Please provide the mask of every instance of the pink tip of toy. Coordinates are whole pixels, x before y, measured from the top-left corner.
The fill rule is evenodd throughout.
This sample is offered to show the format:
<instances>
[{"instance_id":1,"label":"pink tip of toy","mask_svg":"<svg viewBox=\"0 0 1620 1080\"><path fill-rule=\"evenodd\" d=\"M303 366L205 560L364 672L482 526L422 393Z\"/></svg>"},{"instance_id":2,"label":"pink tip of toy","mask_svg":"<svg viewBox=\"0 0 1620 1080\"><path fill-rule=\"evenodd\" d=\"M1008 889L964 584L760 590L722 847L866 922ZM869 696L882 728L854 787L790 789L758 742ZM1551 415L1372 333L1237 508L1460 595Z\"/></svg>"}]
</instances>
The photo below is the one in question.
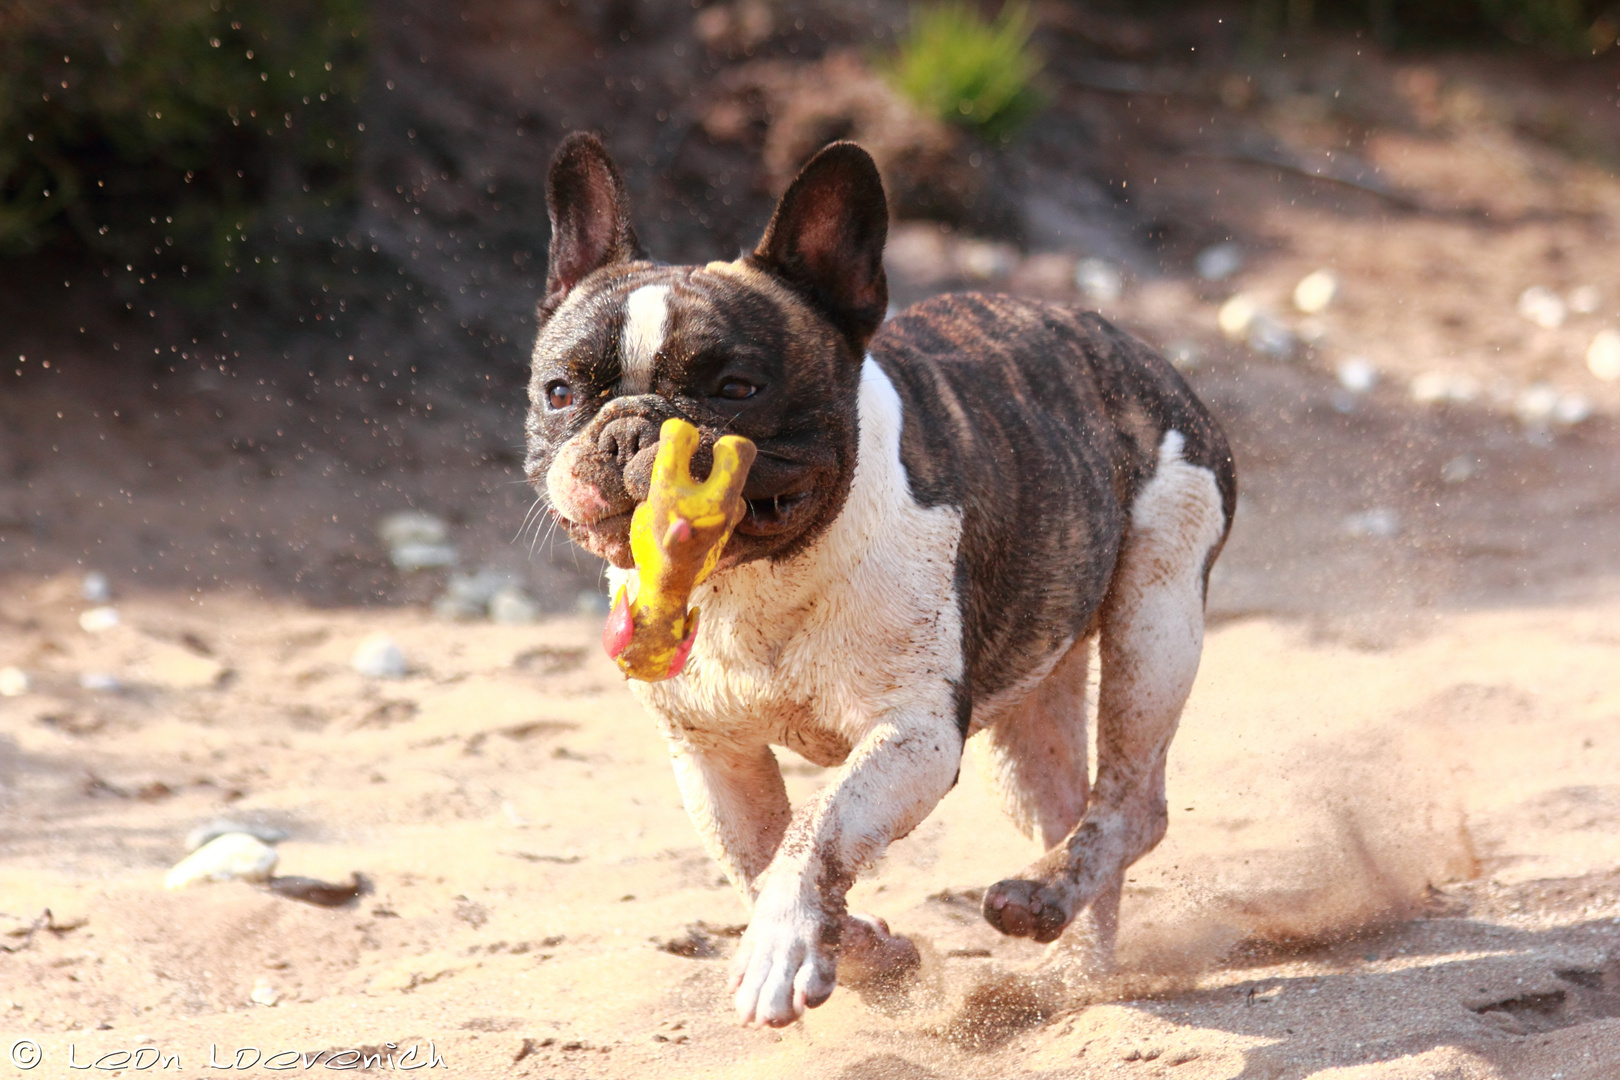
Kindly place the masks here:
<instances>
[{"instance_id":1,"label":"pink tip of toy","mask_svg":"<svg viewBox=\"0 0 1620 1080\"><path fill-rule=\"evenodd\" d=\"M698 612L694 609L690 614L687 634L678 647L665 678L672 678L680 674L690 654L696 637L698 618Z\"/></svg>"},{"instance_id":2,"label":"pink tip of toy","mask_svg":"<svg viewBox=\"0 0 1620 1080\"><path fill-rule=\"evenodd\" d=\"M625 593L620 592L604 627L602 642L604 649L610 658L617 659L625 650L631 642L634 631L634 625Z\"/></svg>"},{"instance_id":3,"label":"pink tip of toy","mask_svg":"<svg viewBox=\"0 0 1620 1080\"><path fill-rule=\"evenodd\" d=\"M692 539L693 533L690 521L683 518L676 518L670 526L665 535L665 546L667 547L688 542Z\"/></svg>"}]
</instances>

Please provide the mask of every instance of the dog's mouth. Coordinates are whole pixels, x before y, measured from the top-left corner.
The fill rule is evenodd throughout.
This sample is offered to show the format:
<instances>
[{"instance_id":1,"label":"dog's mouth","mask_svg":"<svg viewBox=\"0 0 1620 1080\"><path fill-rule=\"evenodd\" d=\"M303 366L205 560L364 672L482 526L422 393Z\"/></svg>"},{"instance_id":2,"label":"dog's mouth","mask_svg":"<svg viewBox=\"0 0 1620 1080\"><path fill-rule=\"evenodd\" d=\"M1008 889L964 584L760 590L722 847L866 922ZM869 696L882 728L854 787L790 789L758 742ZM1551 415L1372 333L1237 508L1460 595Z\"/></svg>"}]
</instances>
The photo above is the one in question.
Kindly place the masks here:
<instances>
[{"instance_id":1,"label":"dog's mouth","mask_svg":"<svg viewBox=\"0 0 1620 1080\"><path fill-rule=\"evenodd\" d=\"M794 528L799 522L803 511L812 504L814 492L813 488L796 492L786 492L774 495L746 499L746 513L735 528L737 532L748 536L763 537L775 536Z\"/></svg>"}]
</instances>

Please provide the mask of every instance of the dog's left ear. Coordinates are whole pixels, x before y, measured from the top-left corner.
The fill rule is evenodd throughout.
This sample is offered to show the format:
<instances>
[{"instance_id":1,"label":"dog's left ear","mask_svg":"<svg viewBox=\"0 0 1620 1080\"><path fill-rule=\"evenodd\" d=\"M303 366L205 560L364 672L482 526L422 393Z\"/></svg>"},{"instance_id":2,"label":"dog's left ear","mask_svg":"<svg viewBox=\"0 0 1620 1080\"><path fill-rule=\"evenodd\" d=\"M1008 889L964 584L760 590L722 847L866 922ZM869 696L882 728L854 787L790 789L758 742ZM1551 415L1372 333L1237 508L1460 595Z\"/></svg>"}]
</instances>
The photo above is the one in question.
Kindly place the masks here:
<instances>
[{"instance_id":1,"label":"dog's left ear","mask_svg":"<svg viewBox=\"0 0 1620 1080\"><path fill-rule=\"evenodd\" d=\"M813 301L851 341L858 356L887 313L888 292L882 257L887 234L888 212L880 175L870 155L852 142L832 142L807 163L784 193L751 261L786 282Z\"/></svg>"},{"instance_id":2,"label":"dog's left ear","mask_svg":"<svg viewBox=\"0 0 1620 1080\"><path fill-rule=\"evenodd\" d=\"M642 257L640 245L629 219L628 201L622 176L602 143L590 133L574 132L565 138L554 153L547 179L547 197L551 231L545 296L541 304L542 317L549 315L584 277L603 266Z\"/></svg>"}]
</instances>

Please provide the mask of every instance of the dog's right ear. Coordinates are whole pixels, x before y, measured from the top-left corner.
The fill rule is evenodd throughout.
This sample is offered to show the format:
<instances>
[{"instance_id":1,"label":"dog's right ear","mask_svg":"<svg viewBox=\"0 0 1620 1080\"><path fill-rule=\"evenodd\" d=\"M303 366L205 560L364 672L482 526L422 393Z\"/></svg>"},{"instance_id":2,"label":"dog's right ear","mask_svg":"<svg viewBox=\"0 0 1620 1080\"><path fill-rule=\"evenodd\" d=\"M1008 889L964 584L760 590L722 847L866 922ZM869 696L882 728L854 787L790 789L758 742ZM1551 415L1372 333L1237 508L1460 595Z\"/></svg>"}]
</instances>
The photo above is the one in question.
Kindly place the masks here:
<instances>
[{"instance_id":1,"label":"dog's right ear","mask_svg":"<svg viewBox=\"0 0 1620 1080\"><path fill-rule=\"evenodd\" d=\"M578 283L595 270L614 263L635 260L643 255L629 219L628 204L623 177L599 139L586 132L573 132L561 142L552 159L547 180L547 198L551 229L546 289L540 309L543 318L555 310Z\"/></svg>"}]
</instances>

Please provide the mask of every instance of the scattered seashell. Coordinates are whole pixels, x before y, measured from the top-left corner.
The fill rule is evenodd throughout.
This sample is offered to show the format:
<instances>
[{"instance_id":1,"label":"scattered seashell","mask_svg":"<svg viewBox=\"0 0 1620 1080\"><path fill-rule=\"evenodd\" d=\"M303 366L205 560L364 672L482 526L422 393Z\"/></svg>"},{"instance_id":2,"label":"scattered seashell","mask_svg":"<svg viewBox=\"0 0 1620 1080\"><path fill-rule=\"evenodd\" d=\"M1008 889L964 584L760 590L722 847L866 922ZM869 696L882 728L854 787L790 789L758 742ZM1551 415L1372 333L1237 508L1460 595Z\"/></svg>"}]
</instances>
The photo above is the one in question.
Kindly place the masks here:
<instances>
[{"instance_id":1,"label":"scattered seashell","mask_svg":"<svg viewBox=\"0 0 1620 1080\"><path fill-rule=\"evenodd\" d=\"M385 634L378 634L368 637L359 643L351 657L351 665L355 671L370 678L399 678L407 674L408 666L405 656L399 646Z\"/></svg>"},{"instance_id":2,"label":"scattered seashell","mask_svg":"<svg viewBox=\"0 0 1620 1080\"><path fill-rule=\"evenodd\" d=\"M1370 392L1378 381L1378 371L1371 362L1361 357L1350 357L1338 364L1336 370L1336 375L1341 388L1353 394L1364 394Z\"/></svg>"},{"instance_id":3,"label":"scattered seashell","mask_svg":"<svg viewBox=\"0 0 1620 1080\"><path fill-rule=\"evenodd\" d=\"M1399 516L1394 510L1387 508L1374 508L1347 516L1342 523L1344 531L1350 536L1389 539L1399 532Z\"/></svg>"},{"instance_id":4,"label":"scattered seashell","mask_svg":"<svg viewBox=\"0 0 1620 1080\"><path fill-rule=\"evenodd\" d=\"M104 605L113 597L109 579L104 573L97 571L90 571L83 577L81 585L81 595L84 600L97 605Z\"/></svg>"},{"instance_id":5,"label":"scattered seashell","mask_svg":"<svg viewBox=\"0 0 1620 1080\"><path fill-rule=\"evenodd\" d=\"M99 633L110 629L119 625L121 620L117 609L109 606L101 606L88 609L80 614L77 621L83 630L90 633Z\"/></svg>"},{"instance_id":6,"label":"scattered seashell","mask_svg":"<svg viewBox=\"0 0 1620 1080\"><path fill-rule=\"evenodd\" d=\"M1074 277L1076 286L1089 298L1098 302L1111 302L1119 299L1124 289L1124 278L1119 268L1106 260L1098 258L1085 258L1077 264Z\"/></svg>"},{"instance_id":7,"label":"scattered seashell","mask_svg":"<svg viewBox=\"0 0 1620 1080\"><path fill-rule=\"evenodd\" d=\"M17 697L27 693L30 687L30 681L26 672L16 666L7 666L0 669L0 697Z\"/></svg>"},{"instance_id":8,"label":"scattered seashell","mask_svg":"<svg viewBox=\"0 0 1620 1080\"><path fill-rule=\"evenodd\" d=\"M172 890L186 887L200 882L232 880L261 881L268 879L276 866L279 857L275 849L247 833L228 833L217 837L189 855L169 871L165 878L165 888Z\"/></svg>"},{"instance_id":9,"label":"scattered seashell","mask_svg":"<svg viewBox=\"0 0 1620 1080\"><path fill-rule=\"evenodd\" d=\"M244 822L232 819L218 818L197 827L187 834L185 845L188 852L194 852L221 836L234 833L249 835L266 844L274 844L287 839L289 835L285 830L274 826Z\"/></svg>"},{"instance_id":10,"label":"scattered seashell","mask_svg":"<svg viewBox=\"0 0 1620 1080\"><path fill-rule=\"evenodd\" d=\"M1217 323L1222 333L1230 340L1239 341L1244 339L1252 322L1261 309L1259 301L1249 293L1237 293L1222 304L1217 313Z\"/></svg>"},{"instance_id":11,"label":"scattered seashell","mask_svg":"<svg viewBox=\"0 0 1620 1080\"><path fill-rule=\"evenodd\" d=\"M1568 309L1573 313L1583 315L1595 313L1601 306L1603 296L1597 287L1590 285L1581 285L1571 290L1567 298Z\"/></svg>"},{"instance_id":12,"label":"scattered seashell","mask_svg":"<svg viewBox=\"0 0 1620 1080\"><path fill-rule=\"evenodd\" d=\"M1410 385L1410 394L1413 402L1423 405L1445 403L1465 404L1474 401L1479 395L1481 388L1479 381L1471 376L1433 372L1427 372L1414 377Z\"/></svg>"},{"instance_id":13,"label":"scattered seashell","mask_svg":"<svg viewBox=\"0 0 1620 1080\"><path fill-rule=\"evenodd\" d=\"M1467 455L1459 455L1446 461L1441 469L1440 476L1443 483L1450 484L1462 483L1476 476L1478 472L1478 467L1475 459Z\"/></svg>"},{"instance_id":14,"label":"scattered seashell","mask_svg":"<svg viewBox=\"0 0 1620 1080\"><path fill-rule=\"evenodd\" d=\"M539 619L540 611L538 605L519 586L509 585L499 590L491 599L488 606L489 616L494 623L505 625L518 625L531 623Z\"/></svg>"},{"instance_id":15,"label":"scattered seashell","mask_svg":"<svg viewBox=\"0 0 1620 1080\"><path fill-rule=\"evenodd\" d=\"M1586 353L1586 363L1589 370L1595 377L1607 382L1620 381L1620 331L1610 328L1604 328L1596 334Z\"/></svg>"},{"instance_id":16,"label":"scattered seashell","mask_svg":"<svg viewBox=\"0 0 1620 1080\"><path fill-rule=\"evenodd\" d=\"M1567 310L1564 300L1551 290L1541 286L1532 286L1521 293L1517 305L1518 312L1523 318L1544 329L1556 329L1563 324L1567 316Z\"/></svg>"},{"instance_id":17,"label":"scattered seashell","mask_svg":"<svg viewBox=\"0 0 1620 1080\"><path fill-rule=\"evenodd\" d=\"M1195 269L1201 279L1212 282L1224 280L1234 275L1242 268L1244 261L1243 249L1235 242L1228 241L1205 248L1195 257Z\"/></svg>"},{"instance_id":18,"label":"scattered seashell","mask_svg":"<svg viewBox=\"0 0 1620 1080\"><path fill-rule=\"evenodd\" d=\"M1333 271L1326 269L1319 269L1306 276L1297 284L1293 294L1293 302L1298 310L1306 314L1316 314L1326 309L1336 297L1339 287L1339 279Z\"/></svg>"}]
</instances>

